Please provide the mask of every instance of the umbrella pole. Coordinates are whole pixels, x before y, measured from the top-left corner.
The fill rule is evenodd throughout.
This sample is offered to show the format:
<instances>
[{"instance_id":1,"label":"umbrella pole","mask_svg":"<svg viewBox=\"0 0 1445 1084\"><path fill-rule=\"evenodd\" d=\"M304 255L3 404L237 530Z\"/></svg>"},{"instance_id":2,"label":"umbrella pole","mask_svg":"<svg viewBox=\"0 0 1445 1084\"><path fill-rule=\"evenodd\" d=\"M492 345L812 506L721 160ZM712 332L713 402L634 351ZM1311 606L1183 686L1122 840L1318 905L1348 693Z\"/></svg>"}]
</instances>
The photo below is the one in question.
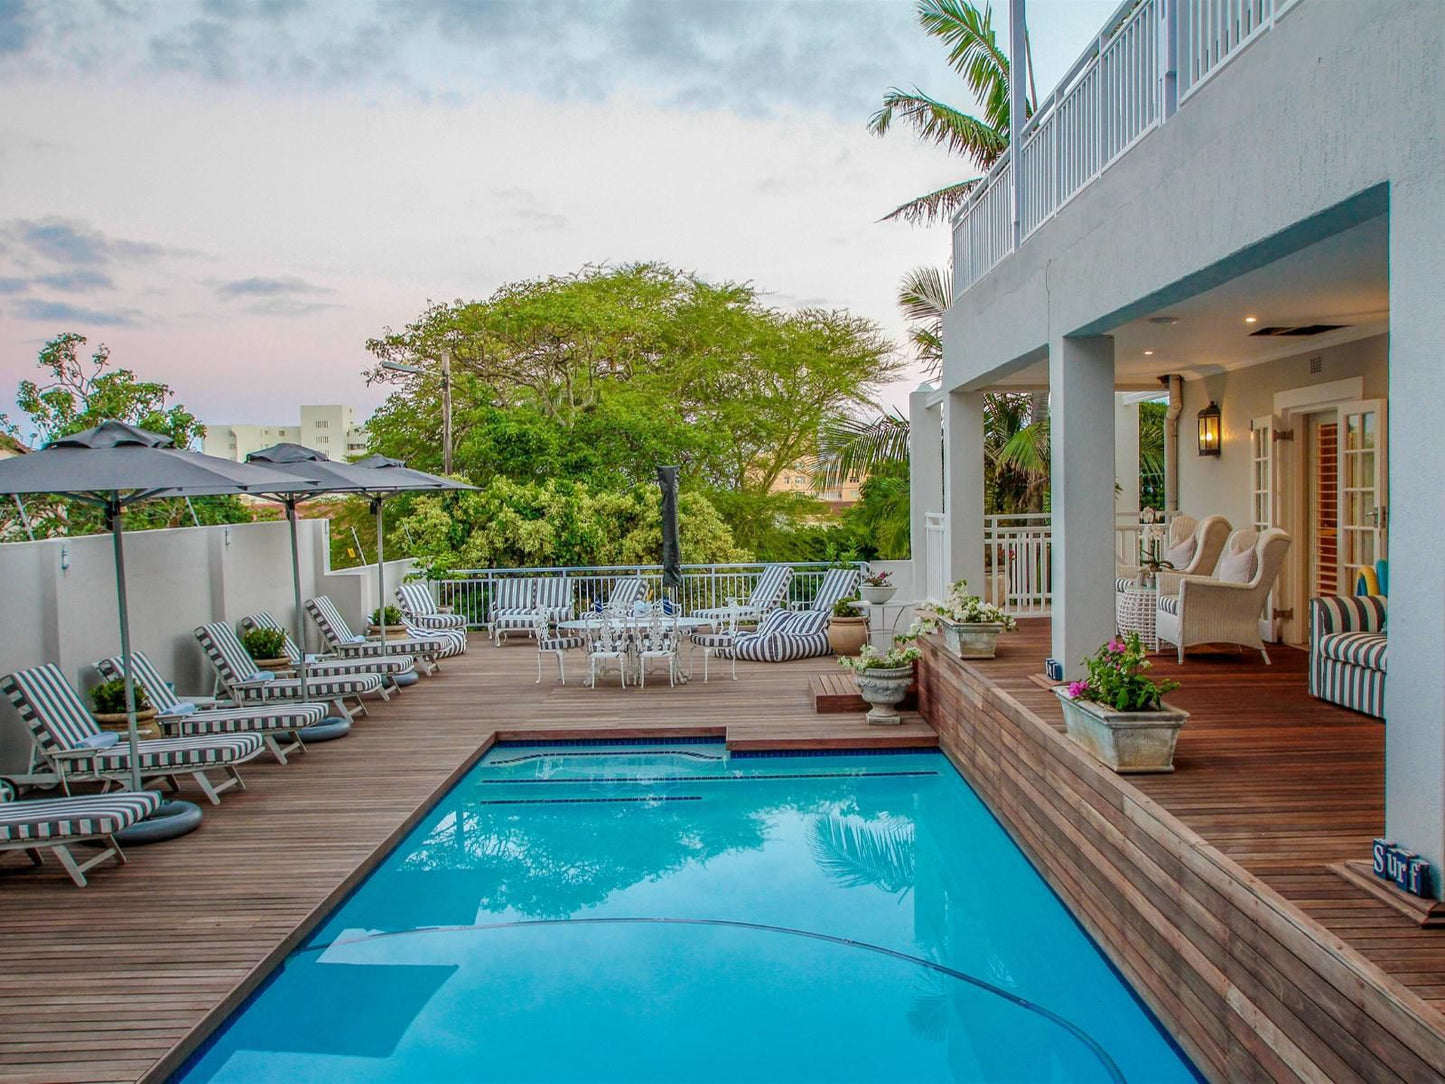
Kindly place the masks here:
<instances>
[{"instance_id":1,"label":"umbrella pole","mask_svg":"<svg viewBox=\"0 0 1445 1084\"><path fill-rule=\"evenodd\" d=\"M378 496L374 498L372 503L376 519L376 530L378 577L378 622L383 656L387 655L387 631L385 617L386 604L385 599L382 499Z\"/></svg>"},{"instance_id":2,"label":"umbrella pole","mask_svg":"<svg viewBox=\"0 0 1445 1084\"><path fill-rule=\"evenodd\" d=\"M122 510L118 497L111 497L106 506L112 530L114 559L116 575L124 692L131 771L131 789L138 792L142 789L139 761L138 732L128 612L123 546Z\"/></svg>"},{"instance_id":3,"label":"umbrella pole","mask_svg":"<svg viewBox=\"0 0 1445 1084\"><path fill-rule=\"evenodd\" d=\"M304 614L302 601L298 535L297 501L294 497L284 501L290 529L294 606L294 628L299 659L298 670L302 702L309 699L307 654L305 644Z\"/></svg>"}]
</instances>

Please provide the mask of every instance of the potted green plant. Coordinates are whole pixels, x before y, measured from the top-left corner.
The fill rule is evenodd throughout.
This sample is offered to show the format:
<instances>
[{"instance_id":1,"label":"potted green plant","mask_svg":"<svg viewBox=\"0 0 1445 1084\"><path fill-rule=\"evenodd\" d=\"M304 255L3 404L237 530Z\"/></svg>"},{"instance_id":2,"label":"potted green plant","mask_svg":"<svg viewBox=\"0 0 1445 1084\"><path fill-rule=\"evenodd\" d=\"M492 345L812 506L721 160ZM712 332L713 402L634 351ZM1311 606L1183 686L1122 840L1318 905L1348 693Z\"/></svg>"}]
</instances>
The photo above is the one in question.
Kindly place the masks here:
<instances>
[{"instance_id":1,"label":"potted green plant","mask_svg":"<svg viewBox=\"0 0 1445 1084\"><path fill-rule=\"evenodd\" d=\"M902 638L895 638L894 644L887 653L879 653L870 645L864 644L856 657L840 658L840 664L854 671L854 677L861 696L871 705L866 717L872 725L900 725L901 718L895 707L903 700L914 675L913 665L921 653L915 644Z\"/></svg>"},{"instance_id":2,"label":"potted green plant","mask_svg":"<svg viewBox=\"0 0 1445 1084\"><path fill-rule=\"evenodd\" d=\"M897 590L897 586L891 583L891 574L887 571L871 572L862 578L860 588L860 593L864 601L874 605L882 605L891 600Z\"/></svg>"},{"instance_id":3,"label":"potted green plant","mask_svg":"<svg viewBox=\"0 0 1445 1084\"><path fill-rule=\"evenodd\" d=\"M930 602L923 611L940 625L947 648L961 659L985 659L995 657L999 634L1016 629L1016 621L998 607L969 592L967 581L962 579L951 584L944 600Z\"/></svg>"},{"instance_id":4,"label":"potted green plant","mask_svg":"<svg viewBox=\"0 0 1445 1084\"><path fill-rule=\"evenodd\" d=\"M285 646L286 636L283 630L267 627L253 627L241 633L241 642L258 666L264 670L281 671L289 669L292 664L286 654Z\"/></svg>"},{"instance_id":5,"label":"potted green plant","mask_svg":"<svg viewBox=\"0 0 1445 1084\"><path fill-rule=\"evenodd\" d=\"M854 606L859 599L855 596L834 603L827 629L829 644L834 653L840 656L856 656L868 641L868 618Z\"/></svg>"},{"instance_id":6,"label":"potted green plant","mask_svg":"<svg viewBox=\"0 0 1445 1084\"><path fill-rule=\"evenodd\" d=\"M125 702L124 679L118 677L103 681L90 690L93 707L93 717L106 729L119 729L128 726ZM156 726L139 726L156 718L157 711L150 702L143 683L136 681L134 685L134 703L140 737L156 737L158 733Z\"/></svg>"},{"instance_id":7,"label":"potted green plant","mask_svg":"<svg viewBox=\"0 0 1445 1084\"><path fill-rule=\"evenodd\" d=\"M388 604L382 609L374 609L369 616L369 634L378 635L381 631L381 623L380 619L384 616L388 639L405 638L410 634L404 626L402 613L397 606Z\"/></svg>"},{"instance_id":8,"label":"potted green plant","mask_svg":"<svg viewBox=\"0 0 1445 1084\"><path fill-rule=\"evenodd\" d=\"M1179 730L1189 718L1188 713L1165 705L1161 697L1179 686L1176 680L1155 681L1145 675L1150 665L1137 633L1129 633L1125 640L1112 639L1085 661L1089 677L1055 689L1061 703L1068 736L1117 773L1170 772Z\"/></svg>"}]
</instances>

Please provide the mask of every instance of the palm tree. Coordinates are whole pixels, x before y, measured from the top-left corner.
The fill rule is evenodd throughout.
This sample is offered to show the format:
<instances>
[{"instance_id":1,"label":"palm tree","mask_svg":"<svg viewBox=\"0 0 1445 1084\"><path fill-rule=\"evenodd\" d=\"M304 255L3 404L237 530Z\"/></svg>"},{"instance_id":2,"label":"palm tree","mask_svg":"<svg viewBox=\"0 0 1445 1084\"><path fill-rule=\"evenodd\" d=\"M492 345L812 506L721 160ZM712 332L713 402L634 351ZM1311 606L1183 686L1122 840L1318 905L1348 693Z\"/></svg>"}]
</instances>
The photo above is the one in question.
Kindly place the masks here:
<instances>
[{"instance_id":1,"label":"palm tree","mask_svg":"<svg viewBox=\"0 0 1445 1084\"><path fill-rule=\"evenodd\" d=\"M917 17L925 32L948 46L948 62L983 108L979 118L931 97L915 86L910 91L891 86L885 95L882 106L870 119L868 129L878 136L886 135L896 120L911 126L920 139L944 147L949 153L965 157L983 175L1008 148L1010 123L1009 60L996 44L991 5L986 3L981 11L966 0L918 0ZM977 177L952 184L905 202L884 217L928 225L948 218L964 201L981 178ZM1025 114L1033 115L1035 100L1030 59ZM1029 55L1026 34L1024 54Z\"/></svg>"}]
</instances>

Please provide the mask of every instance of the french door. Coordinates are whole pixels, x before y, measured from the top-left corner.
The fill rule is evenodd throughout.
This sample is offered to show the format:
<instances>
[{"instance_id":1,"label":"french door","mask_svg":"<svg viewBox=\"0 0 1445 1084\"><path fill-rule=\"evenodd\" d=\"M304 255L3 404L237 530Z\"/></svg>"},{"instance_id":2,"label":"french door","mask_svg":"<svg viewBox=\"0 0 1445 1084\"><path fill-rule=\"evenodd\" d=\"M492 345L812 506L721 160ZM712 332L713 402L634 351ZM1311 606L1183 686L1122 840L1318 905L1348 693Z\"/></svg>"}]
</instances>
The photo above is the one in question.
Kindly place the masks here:
<instances>
[{"instance_id":1,"label":"french door","mask_svg":"<svg viewBox=\"0 0 1445 1084\"><path fill-rule=\"evenodd\" d=\"M1387 438L1386 400L1376 399L1341 404L1338 410L1337 457L1338 481L1338 554L1342 592L1352 592L1355 570L1387 558L1388 507Z\"/></svg>"}]
</instances>

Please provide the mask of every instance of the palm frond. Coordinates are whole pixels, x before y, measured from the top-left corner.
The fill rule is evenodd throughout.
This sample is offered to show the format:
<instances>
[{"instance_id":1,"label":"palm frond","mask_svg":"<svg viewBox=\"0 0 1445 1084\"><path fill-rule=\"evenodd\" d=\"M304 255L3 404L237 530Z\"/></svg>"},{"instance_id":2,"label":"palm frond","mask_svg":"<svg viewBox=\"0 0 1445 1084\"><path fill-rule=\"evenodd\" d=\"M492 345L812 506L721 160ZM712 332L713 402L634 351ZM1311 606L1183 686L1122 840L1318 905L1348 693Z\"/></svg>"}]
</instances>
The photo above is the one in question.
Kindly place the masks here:
<instances>
[{"instance_id":1,"label":"palm frond","mask_svg":"<svg viewBox=\"0 0 1445 1084\"><path fill-rule=\"evenodd\" d=\"M941 320L951 301L951 271L935 266L919 266L909 271L899 285L898 303L906 319L912 321Z\"/></svg>"},{"instance_id":2,"label":"palm frond","mask_svg":"<svg viewBox=\"0 0 1445 1084\"><path fill-rule=\"evenodd\" d=\"M951 153L966 157L978 168L987 171L1008 146L1007 122L1000 128L928 96L916 87L909 92L893 86L885 95L883 105L870 119L869 132L881 136L885 135L896 119L911 126L920 139L943 146Z\"/></svg>"},{"instance_id":3,"label":"palm frond","mask_svg":"<svg viewBox=\"0 0 1445 1084\"><path fill-rule=\"evenodd\" d=\"M844 887L876 887L887 893L901 895L913 888L915 877L915 845L912 824L890 820L864 821L831 814L814 819L809 844L814 860L827 875Z\"/></svg>"},{"instance_id":4,"label":"palm frond","mask_svg":"<svg viewBox=\"0 0 1445 1084\"><path fill-rule=\"evenodd\" d=\"M1048 418L1042 418L1023 427L1011 435L999 450L997 456L999 465L1021 471L1031 475L1048 475L1050 463L1050 427Z\"/></svg>"},{"instance_id":5,"label":"palm frond","mask_svg":"<svg viewBox=\"0 0 1445 1084\"><path fill-rule=\"evenodd\" d=\"M895 410L870 420L847 417L835 417L825 424L819 440L820 455L833 460L841 476L873 474L881 464L907 462L910 427L908 419Z\"/></svg>"},{"instance_id":6,"label":"palm frond","mask_svg":"<svg viewBox=\"0 0 1445 1084\"><path fill-rule=\"evenodd\" d=\"M982 11L966 0L920 0L917 9L919 23L926 33L940 40L949 48L948 61L951 67L961 75L974 96L985 103L985 118L992 125L1006 131L1009 123L1009 60L997 44L990 5L985 4Z\"/></svg>"},{"instance_id":7,"label":"palm frond","mask_svg":"<svg viewBox=\"0 0 1445 1084\"><path fill-rule=\"evenodd\" d=\"M882 217L880 221L901 219L913 225L928 225L947 220L965 201L980 180L976 178L950 185L905 202Z\"/></svg>"}]
</instances>

